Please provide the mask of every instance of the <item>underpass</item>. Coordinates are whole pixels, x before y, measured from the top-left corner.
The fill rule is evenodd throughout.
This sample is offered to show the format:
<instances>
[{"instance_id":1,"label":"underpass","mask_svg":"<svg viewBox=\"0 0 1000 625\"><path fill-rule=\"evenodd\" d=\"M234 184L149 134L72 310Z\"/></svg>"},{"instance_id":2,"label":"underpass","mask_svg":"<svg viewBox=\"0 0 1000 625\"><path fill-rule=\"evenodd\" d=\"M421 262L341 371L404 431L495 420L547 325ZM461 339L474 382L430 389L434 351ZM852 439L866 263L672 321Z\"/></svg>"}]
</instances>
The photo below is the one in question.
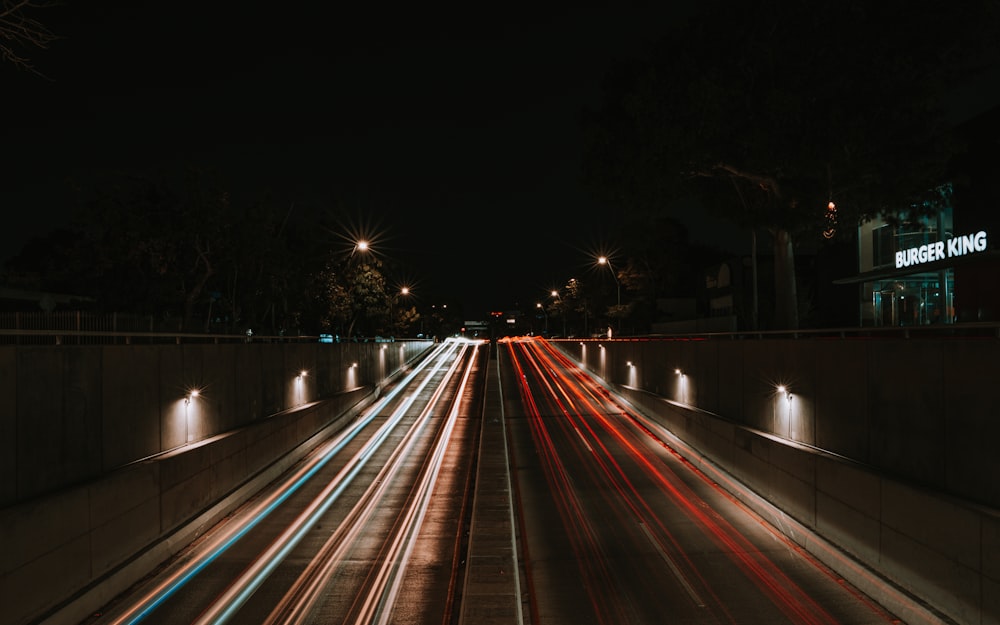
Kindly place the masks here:
<instances>
[{"instance_id":1,"label":"underpass","mask_svg":"<svg viewBox=\"0 0 1000 625\"><path fill-rule=\"evenodd\" d=\"M356 510L311 525L319 516L299 525L315 530L283 544L291 545L280 566L268 571L270 557L224 555L212 563L232 568L208 600L188 614L178 611L183 622L259 622L265 611L277 622L307 622L323 613L323 622L374 622L388 614L407 614L405 622L458 622L562 622L570 620L653 622L667 612L682 622L752 622L760 614L769 622L877 622L887 618L912 623L991 621L952 619L818 534L806 524L767 502L747 503L757 494L740 483L749 477L717 443L702 438L700 450L689 448L675 433L692 436L695 416L710 425L712 416L666 398L642 393L631 377L616 385L600 376L582 375L587 368L561 345L562 360L541 340L515 343L534 365L512 375L516 359L503 355L513 344L499 343L473 376L483 388L477 394L449 392L468 397L457 426L460 454L439 459L436 482L452 484L444 491L418 487L430 461L415 467L381 458L371 466L397 466L393 478L409 475L409 487L396 492L337 494L341 503L355 497ZM313 533L339 534L338 544L359 525L383 536L358 540L380 546L354 561L312 540ZM337 562L356 569L346 577L366 580L322 608L316 600L337 576L321 562ZM410 554L407 579L373 564L392 554ZM749 525L717 521L718 505L757 519ZM271 539L257 539L257 554L265 554L283 530L271 529ZM98 620L113 614L123 603L120 597L102 604ZM807 582L793 576L812 566L826 576ZM445 592L428 592L433 579L448 579ZM816 554L815 546L836 552L839 564ZM610 370L624 352L618 351L599 363ZM677 546L690 534L704 542L690 548ZM381 603L387 594L393 597L391 610L364 607ZM34 622L67 622L64 611ZM757 589L739 589L723 570ZM645 361L632 355L628 368L643 370ZM865 570L864 576L843 574L842 566ZM405 501L428 501L422 513ZM252 570L266 570L264 583L256 582ZM369 489L386 480L367 474ZM799 447L773 437L772 443L793 450ZM841 589L860 602L849 608ZM420 457L434 456L426 439ZM682 420L661 412L666 403ZM8 577L0 579L0 590L9 590ZM344 470L350 455L334 461ZM734 426L716 424L718 434ZM209 541L201 536L191 546ZM629 422L635 429L618 429Z\"/></svg>"}]
</instances>

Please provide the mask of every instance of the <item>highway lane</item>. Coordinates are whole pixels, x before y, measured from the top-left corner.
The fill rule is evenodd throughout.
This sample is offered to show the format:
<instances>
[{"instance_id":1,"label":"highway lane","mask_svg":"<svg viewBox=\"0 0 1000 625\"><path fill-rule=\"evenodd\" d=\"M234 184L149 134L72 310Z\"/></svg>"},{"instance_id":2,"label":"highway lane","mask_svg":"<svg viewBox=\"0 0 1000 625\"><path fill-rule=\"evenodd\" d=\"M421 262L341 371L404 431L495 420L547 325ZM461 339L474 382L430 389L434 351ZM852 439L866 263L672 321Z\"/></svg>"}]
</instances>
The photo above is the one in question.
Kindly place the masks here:
<instances>
[{"instance_id":1,"label":"highway lane","mask_svg":"<svg viewBox=\"0 0 1000 625\"><path fill-rule=\"evenodd\" d=\"M498 356L502 382L509 391L504 403L523 532L524 560L531 596L531 623L547 625L644 623L715 624L721 623L834 625L896 623L900 622L770 527L653 435L638 417L545 341L527 338L500 343Z\"/></svg>"},{"instance_id":2,"label":"highway lane","mask_svg":"<svg viewBox=\"0 0 1000 625\"><path fill-rule=\"evenodd\" d=\"M462 605L468 542L485 547L480 562L492 562L489 545L520 546L511 570L480 568L478 597L493 601L487 589L523 569L521 589L507 597L524 597L526 609L505 622L554 625L588 623L799 623L811 625L899 623L890 615L767 525L655 436L643 420L545 341L527 338L500 342L488 367L489 347L457 341L446 341L369 410L151 576L86 622L94 623L472 623L495 604ZM509 458L479 468L480 494L490 502L484 483L515 497L518 536L502 536L504 511L489 506L478 527L502 530L477 542L469 532L480 431L484 423L493 424L491 450ZM483 414L487 385L496 385L497 414Z\"/></svg>"},{"instance_id":3,"label":"highway lane","mask_svg":"<svg viewBox=\"0 0 1000 625\"><path fill-rule=\"evenodd\" d=\"M441 344L378 402L289 471L136 587L87 621L91 623L428 623L442 624L454 609L455 585L460 578L461 551L478 428L481 418L485 362L489 349L476 343L451 340Z\"/></svg>"}]
</instances>

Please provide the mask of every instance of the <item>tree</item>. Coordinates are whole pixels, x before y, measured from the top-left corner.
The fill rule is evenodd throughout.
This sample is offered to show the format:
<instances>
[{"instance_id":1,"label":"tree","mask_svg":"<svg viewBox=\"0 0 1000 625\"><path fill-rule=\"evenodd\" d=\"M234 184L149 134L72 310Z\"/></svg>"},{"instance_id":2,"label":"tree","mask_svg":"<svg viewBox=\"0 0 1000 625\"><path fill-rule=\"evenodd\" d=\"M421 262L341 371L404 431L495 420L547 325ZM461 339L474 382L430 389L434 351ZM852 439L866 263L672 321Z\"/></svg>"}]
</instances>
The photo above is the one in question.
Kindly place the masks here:
<instances>
[{"instance_id":1,"label":"tree","mask_svg":"<svg viewBox=\"0 0 1000 625\"><path fill-rule=\"evenodd\" d=\"M335 252L330 255L323 269L315 273L310 291L319 309L319 321L327 329L341 329L347 338L356 334L371 335L379 323L388 316L389 299L386 293L386 281L382 271L382 262L374 256L359 257Z\"/></svg>"},{"instance_id":2,"label":"tree","mask_svg":"<svg viewBox=\"0 0 1000 625\"><path fill-rule=\"evenodd\" d=\"M349 290L346 283L346 278L341 274L342 261L334 256L327 260L322 269L314 273L310 282L309 294L317 309L317 322L322 329L335 330L345 327L350 320L351 310L348 300Z\"/></svg>"},{"instance_id":3,"label":"tree","mask_svg":"<svg viewBox=\"0 0 1000 625\"><path fill-rule=\"evenodd\" d=\"M624 211L663 212L672 201L692 196L747 228L760 228L772 234L777 327L794 329L798 324L795 283L794 242L801 237L816 237L827 228L828 203L835 202L841 231L856 226L859 220L925 206L926 195L946 179L949 161L959 148L949 132L947 100L951 87L996 62L997 1L958 5L897 0L875 3L860 0L795 3L779 0L759 0L743 3L711 2L688 23L678 23L644 60L620 64L605 80L606 103L589 117L585 174L593 191L604 201Z\"/></svg>"},{"instance_id":4,"label":"tree","mask_svg":"<svg viewBox=\"0 0 1000 625\"><path fill-rule=\"evenodd\" d=\"M77 220L80 237L75 253L78 278L107 310L132 312L178 318L180 329L193 330L203 326L195 320L198 308L203 302L224 254L234 210L228 192L203 177L192 175L186 180L186 188L179 192L161 180L131 175L120 175L101 180L86 189L81 188L82 204Z\"/></svg>"},{"instance_id":5,"label":"tree","mask_svg":"<svg viewBox=\"0 0 1000 625\"><path fill-rule=\"evenodd\" d=\"M57 3L42 0L0 0L0 57L20 69L44 76L34 65L26 49L47 49L51 43L60 38L40 21L32 16L35 11L52 7Z\"/></svg>"}]
</instances>

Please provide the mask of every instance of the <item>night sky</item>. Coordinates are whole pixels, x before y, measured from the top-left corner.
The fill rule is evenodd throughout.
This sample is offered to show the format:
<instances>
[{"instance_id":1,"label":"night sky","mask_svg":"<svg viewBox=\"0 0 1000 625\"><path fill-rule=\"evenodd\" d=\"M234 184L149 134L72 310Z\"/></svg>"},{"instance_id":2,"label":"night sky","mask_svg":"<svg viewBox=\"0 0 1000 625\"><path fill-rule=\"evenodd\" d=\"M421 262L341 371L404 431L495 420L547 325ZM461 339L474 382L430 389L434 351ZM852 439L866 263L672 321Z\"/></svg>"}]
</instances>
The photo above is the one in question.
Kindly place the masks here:
<instances>
[{"instance_id":1,"label":"night sky","mask_svg":"<svg viewBox=\"0 0 1000 625\"><path fill-rule=\"evenodd\" d=\"M416 295L463 301L470 317L492 309L528 308L549 289L592 269L594 254L615 242L605 239L605 226L615 212L588 199L580 186L580 112L600 105L600 82L610 61L640 54L656 37L657 25L675 17L669 10L585 10L540 12L497 6L494 13L381 8L367 13L319 3L182 3L102 2L59 7L36 14L64 39L31 56L47 80L4 66L0 70L5 85L2 205L11 227L3 229L3 258L11 257L26 238L68 218L65 179L83 180L102 169L152 172L189 167L215 172L249 195L265 190L283 202L347 206L354 226L377 230L382 252L405 266Z\"/></svg>"}]
</instances>

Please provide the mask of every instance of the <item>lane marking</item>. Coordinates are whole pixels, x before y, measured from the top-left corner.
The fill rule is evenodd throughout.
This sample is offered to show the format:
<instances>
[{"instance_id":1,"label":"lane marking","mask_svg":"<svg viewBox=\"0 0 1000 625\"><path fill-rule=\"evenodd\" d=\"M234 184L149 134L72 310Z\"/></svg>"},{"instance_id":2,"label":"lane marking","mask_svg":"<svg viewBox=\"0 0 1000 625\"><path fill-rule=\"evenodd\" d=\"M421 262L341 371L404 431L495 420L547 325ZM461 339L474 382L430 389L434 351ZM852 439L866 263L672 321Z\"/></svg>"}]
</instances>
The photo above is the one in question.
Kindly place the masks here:
<instances>
[{"instance_id":1,"label":"lane marking","mask_svg":"<svg viewBox=\"0 0 1000 625\"><path fill-rule=\"evenodd\" d=\"M665 561L678 581L698 608L703 608L707 607L705 603L677 566L673 559L670 556L654 538L646 524L640 521L639 525L646 537Z\"/></svg>"}]
</instances>

